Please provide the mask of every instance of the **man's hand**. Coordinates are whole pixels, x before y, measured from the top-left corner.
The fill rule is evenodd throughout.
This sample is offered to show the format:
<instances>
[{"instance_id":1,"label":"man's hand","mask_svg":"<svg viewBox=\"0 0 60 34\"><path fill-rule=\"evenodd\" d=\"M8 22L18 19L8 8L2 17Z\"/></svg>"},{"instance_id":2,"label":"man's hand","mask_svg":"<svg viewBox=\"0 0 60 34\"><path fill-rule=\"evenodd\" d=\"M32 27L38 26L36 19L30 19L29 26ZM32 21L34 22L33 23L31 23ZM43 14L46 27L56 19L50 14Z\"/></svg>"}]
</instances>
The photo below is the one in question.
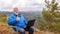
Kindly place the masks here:
<instances>
[{"instance_id":1,"label":"man's hand","mask_svg":"<svg viewBox=\"0 0 60 34\"><path fill-rule=\"evenodd\" d=\"M15 19L18 21L21 19L18 17Z\"/></svg>"}]
</instances>

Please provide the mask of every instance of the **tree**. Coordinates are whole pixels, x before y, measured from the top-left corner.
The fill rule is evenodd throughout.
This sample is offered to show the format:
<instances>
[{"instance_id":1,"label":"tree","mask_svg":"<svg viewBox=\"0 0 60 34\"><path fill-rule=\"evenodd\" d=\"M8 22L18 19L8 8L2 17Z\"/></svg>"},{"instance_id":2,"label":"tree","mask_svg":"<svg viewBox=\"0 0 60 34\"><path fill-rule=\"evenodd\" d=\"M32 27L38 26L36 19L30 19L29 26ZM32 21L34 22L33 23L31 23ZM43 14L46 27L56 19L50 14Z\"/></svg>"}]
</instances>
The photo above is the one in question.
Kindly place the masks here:
<instances>
[{"instance_id":1,"label":"tree","mask_svg":"<svg viewBox=\"0 0 60 34\"><path fill-rule=\"evenodd\" d=\"M60 32L60 22L56 22L55 20L56 20L55 18L58 18L57 20L60 18L59 14L60 16L59 9L60 7L59 6L58 3L55 0L49 1L49 0L45 0L45 3L46 3L46 8L43 8L43 10L42 13L46 21L47 21L47 24L44 24L43 22L42 24L46 25L46 26L44 26L44 27L47 27L45 28L46 31L48 29L48 31ZM41 23L41 22L38 22L38 23ZM58 17L59 17L59 18ZM40 20L41 21L41 20ZM40 24L41 25L41 24ZM42 28L43 28L43 27Z\"/></svg>"}]
</instances>

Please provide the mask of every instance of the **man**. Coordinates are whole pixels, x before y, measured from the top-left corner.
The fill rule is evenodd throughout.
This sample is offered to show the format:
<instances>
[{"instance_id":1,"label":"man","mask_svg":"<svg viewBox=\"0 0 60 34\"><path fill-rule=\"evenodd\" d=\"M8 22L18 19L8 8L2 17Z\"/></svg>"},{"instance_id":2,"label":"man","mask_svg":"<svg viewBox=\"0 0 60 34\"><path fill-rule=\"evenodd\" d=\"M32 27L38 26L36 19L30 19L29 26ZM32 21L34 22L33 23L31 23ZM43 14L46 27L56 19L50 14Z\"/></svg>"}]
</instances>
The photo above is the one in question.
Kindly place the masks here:
<instances>
[{"instance_id":1,"label":"man","mask_svg":"<svg viewBox=\"0 0 60 34\"><path fill-rule=\"evenodd\" d=\"M27 20L23 17L24 16L19 13L18 12L18 8L16 7L15 6L13 14L11 14L8 20L8 24L16 27L13 27L14 30L19 32L21 34L25 34L26 28L27 23L28 24ZM33 34L34 32L34 27L32 25L30 28L29 26L28 32L29 30L29 34Z\"/></svg>"}]
</instances>

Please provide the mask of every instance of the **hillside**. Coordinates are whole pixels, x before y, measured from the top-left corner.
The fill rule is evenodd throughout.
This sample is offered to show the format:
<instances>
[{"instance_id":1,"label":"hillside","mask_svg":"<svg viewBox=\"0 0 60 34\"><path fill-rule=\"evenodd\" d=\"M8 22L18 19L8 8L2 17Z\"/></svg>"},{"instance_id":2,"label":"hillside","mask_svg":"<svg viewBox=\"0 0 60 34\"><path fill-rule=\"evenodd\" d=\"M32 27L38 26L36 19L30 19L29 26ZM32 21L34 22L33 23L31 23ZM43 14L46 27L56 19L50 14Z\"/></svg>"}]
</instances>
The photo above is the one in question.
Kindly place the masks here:
<instances>
[{"instance_id":1,"label":"hillside","mask_svg":"<svg viewBox=\"0 0 60 34\"><path fill-rule=\"evenodd\" d=\"M12 26L8 26L6 23L0 22L0 34L18 34L18 32L16 32L10 27ZM39 29L35 28L34 33L35 34L56 34L53 32L43 31L39 31ZM28 32L25 33L28 34ZM60 33L56 33L59 34L60 34Z\"/></svg>"},{"instance_id":2,"label":"hillside","mask_svg":"<svg viewBox=\"0 0 60 34\"><path fill-rule=\"evenodd\" d=\"M17 32L13 32L15 31L11 28L11 26L6 25L8 24L2 23L0 21L0 34L17 34ZM35 29L35 30L34 34L39 34L40 33L38 29ZM25 33L28 34L28 32Z\"/></svg>"}]
</instances>

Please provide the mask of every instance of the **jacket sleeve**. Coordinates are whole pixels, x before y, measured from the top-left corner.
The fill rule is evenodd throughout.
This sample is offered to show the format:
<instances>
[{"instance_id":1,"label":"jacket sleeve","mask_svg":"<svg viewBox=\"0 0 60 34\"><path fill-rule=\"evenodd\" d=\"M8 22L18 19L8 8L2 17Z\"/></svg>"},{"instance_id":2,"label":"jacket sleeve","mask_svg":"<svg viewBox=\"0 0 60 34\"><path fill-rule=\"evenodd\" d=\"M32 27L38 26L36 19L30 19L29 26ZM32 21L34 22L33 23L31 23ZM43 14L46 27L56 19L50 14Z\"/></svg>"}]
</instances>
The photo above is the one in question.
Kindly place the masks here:
<instances>
[{"instance_id":1,"label":"jacket sleeve","mask_svg":"<svg viewBox=\"0 0 60 34\"><path fill-rule=\"evenodd\" d=\"M24 17L23 15L22 18L25 24L26 24L27 26L28 22Z\"/></svg>"},{"instance_id":2,"label":"jacket sleeve","mask_svg":"<svg viewBox=\"0 0 60 34\"><path fill-rule=\"evenodd\" d=\"M10 25L14 25L12 24L16 23L16 19L12 14L8 19L8 24Z\"/></svg>"},{"instance_id":3,"label":"jacket sleeve","mask_svg":"<svg viewBox=\"0 0 60 34\"><path fill-rule=\"evenodd\" d=\"M25 18L24 20L24 21L27 26L28 22Z\"/></svg>"}]
</instances>

